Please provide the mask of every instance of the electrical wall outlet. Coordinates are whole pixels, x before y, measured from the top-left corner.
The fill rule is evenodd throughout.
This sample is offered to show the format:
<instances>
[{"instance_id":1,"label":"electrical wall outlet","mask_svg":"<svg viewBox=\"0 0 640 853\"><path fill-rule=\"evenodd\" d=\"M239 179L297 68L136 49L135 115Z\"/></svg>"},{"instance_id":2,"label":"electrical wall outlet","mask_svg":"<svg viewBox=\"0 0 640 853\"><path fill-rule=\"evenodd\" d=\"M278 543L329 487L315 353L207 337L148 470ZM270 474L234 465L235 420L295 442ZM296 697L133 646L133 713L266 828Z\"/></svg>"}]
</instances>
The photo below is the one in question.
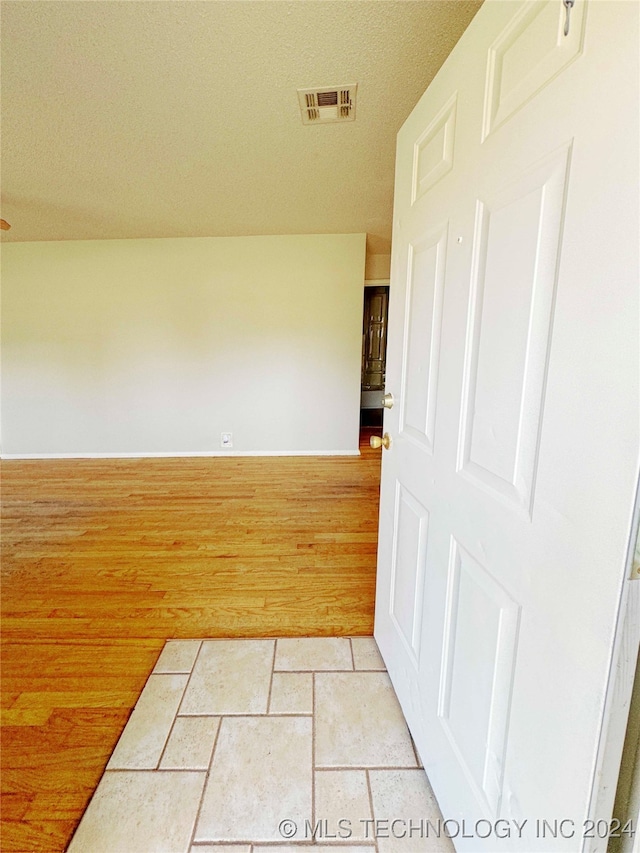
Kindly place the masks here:
<instances>
[{"instance_id":1,"label":"electrical wall outlet","mask_svg":"<svg viewBox=\"0 0 640 853\"><path fill-rule=\"evenodd\" d=\"M221 441L220 446L223 448L232 448L233 444L232 433L230 432L221 432Z\"/></svg>"}]
</instances>

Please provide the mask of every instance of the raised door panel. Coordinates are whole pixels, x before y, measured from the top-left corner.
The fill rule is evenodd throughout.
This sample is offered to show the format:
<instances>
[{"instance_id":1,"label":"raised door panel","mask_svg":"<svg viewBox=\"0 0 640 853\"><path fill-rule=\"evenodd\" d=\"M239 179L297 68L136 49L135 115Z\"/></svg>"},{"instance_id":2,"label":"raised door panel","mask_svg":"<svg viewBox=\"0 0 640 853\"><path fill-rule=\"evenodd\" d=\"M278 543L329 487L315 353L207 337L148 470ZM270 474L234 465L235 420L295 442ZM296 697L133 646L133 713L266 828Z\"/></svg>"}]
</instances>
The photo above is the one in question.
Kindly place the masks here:
<instances>
[{"instance_id":1,"label":"raised door panel","mask_svg":"<svg viewBox=\"0 0 640 853\"><path fill-rule=\"evenodd\" d=\"M433 453L436 408L437 384L442 318L447 237L447 228L443 226L432 231L420 240L410 244L408 250L404 343L401 416L400 431L428 453Z\"/></svg>"},{"instance_id":2,"label":"raised door panel","mask_svg":"<svg viewBox=\"0 0 640 853\"><path fill-rule=\"evenodd\" d=\"M565 35L566 12L563 4L555 0L532 0L522 8L491 46L488 54L484 114L483 139L503 124L522 107L528 103L540 90L582 53L587 0L577 0L569 16L569 32Z\"/></svg>"},{"instance_id":3,"label":"raised door panel","mask_svg":"<svg viewBox=\"0 0 640 853\"><path fill-rule=\"evenodd\" d=\"M520 607L486 569L451 537L449 573L438 710L438 717L470 787L487 815L495 819L498 815L501 801L507 741L507 733L516 655Z\"/></svg>"},{"instance_id":4,"label":"raised door panel","mask_svg":"<svg viewBox=\"0 0 640 853\"><path fill-rule=\"evenodd\" d=\"M411 203L413 204L423 196L453 168L454 147L456 116L457 94L453 94L439 111L414 143Z\"/></svg>"},{"instance_id":5,"label":"raised door panel","mask_svg":"<svg viewBox=\"0 0 640 853\"><path fill-rule=\"evenodd\" d=\"M463 389L462 414L457 470L476 484L507 500L511 506L530 514L532 510L544 388L548 363L570 147L561 149L509 183L496 194L477 201Z\"/></svg>"},{"instance_id":6,"label":"raised door panel","mask_svg":"<svg viewBox=\"0 0 640 853\"><path fill-rule=\"evenodd\" d=\"M389 602L390 615L396 629L404 644L409 657L417 670L418 664L422 614L422 600L425 575L429 512L407 489L398 483L396 491L394 527L395 533L392 551L392 563Z\"/></svg>"}]
</instances>

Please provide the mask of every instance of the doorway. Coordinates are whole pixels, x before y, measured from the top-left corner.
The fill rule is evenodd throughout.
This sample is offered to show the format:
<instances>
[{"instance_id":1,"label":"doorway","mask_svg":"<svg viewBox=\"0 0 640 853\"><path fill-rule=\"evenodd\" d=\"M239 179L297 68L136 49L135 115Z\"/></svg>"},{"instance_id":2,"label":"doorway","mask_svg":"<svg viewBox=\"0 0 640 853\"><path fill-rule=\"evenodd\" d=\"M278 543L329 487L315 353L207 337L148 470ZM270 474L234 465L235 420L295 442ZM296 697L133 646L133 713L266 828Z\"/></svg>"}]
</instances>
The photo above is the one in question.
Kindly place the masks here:
<instances>
[{"instance_id":1,"label":"doorway","mask_svg":"<svg viewBox=\"0 0 640 853\"><path fill-rule=\"evenodd\" d=\"M360 416L361 438L367 438L371 435L381 433L383 420L382 398L385 388L389 284L375 283L365 286L363 315Z\"/></svg>"}]
</instances>

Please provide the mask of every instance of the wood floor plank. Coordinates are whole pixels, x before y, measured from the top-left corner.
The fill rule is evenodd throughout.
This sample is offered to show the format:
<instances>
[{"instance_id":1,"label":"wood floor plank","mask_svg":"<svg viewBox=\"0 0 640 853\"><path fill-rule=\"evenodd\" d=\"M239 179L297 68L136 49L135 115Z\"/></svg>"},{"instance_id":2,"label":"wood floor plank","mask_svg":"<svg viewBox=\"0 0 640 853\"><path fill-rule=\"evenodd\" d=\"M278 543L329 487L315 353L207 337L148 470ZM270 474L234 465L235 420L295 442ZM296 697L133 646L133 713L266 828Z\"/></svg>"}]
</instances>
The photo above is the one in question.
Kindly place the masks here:
<instances>
[{"instance_id":1,"label":"wood floor plank","mask_svg":"<svg viewBox=\"0 0 640 853\"><path fill-rule=\"evenodd\" d=\"M363 434L361 457L216 458L7 461L2 463L2 794L2 850L11 853L64 851L163 645L167 638L363 635L373 632L380 452L368 449L368 434Z\"/></svg>"}]
</instances>

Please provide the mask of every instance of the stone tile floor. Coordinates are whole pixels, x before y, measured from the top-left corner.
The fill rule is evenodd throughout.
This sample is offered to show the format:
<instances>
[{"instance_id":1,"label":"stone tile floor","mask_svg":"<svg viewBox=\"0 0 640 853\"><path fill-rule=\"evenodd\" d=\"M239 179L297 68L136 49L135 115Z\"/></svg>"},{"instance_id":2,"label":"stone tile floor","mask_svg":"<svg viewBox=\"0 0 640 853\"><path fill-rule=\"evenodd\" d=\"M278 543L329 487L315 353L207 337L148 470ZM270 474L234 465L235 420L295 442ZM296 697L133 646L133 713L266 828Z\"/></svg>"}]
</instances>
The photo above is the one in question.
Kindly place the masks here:
<instances>
[{"instance_id":1,"label":"stone tile floor","mask_svg":"<svg viewBox=\"0 0 640 853\"><path fill-rule=\"evenodd\" d=\"M451 840L423 831L427 820L436 826L442 817L416 753L383 662L372 637L244 640L195 640L167 642L114 751L103 776L68 849L69 853L290 853L314 846L355 853L432 852L451 853Z\"/></svg>"}]
</instances>

